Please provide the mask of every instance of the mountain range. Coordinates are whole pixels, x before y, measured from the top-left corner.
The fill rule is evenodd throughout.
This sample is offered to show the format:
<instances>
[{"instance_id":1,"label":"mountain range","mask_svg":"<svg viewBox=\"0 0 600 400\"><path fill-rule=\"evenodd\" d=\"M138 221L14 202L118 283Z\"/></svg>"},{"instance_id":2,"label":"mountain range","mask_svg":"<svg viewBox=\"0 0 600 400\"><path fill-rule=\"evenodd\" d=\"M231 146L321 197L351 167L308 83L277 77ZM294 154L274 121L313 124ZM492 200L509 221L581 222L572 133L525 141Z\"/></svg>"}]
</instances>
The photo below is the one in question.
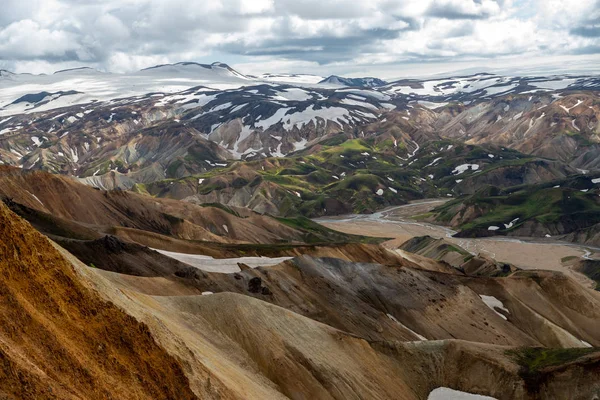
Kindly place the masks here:
<instances>
[{"instance_id":1,"label":"mountain range","mask_svg":"<svg viewBox=\"0 0 600 400\"><path fill-rule=\"evenodd\" d=\"M487 185L505 187L546 182L598 169L600 127L598 93L600 78L593 76L508 77L482 73L466 76L429 80L402 79L390 82L372 79L266 74L258 77L245 75L222 63L205 64L181 63L153 67L128 75L104 73L90 69L72 69L49 75L4 74L0 83L0 161L6 165L68 175L101 189L124 189L199 202L217 202L281 216L302 215L311 217L353 211L366 212L420 198L471 194ZM568 228L553 233L571 233Z\"/></svg>"},{"instance_id":2,"label":"mountain range","mask_svg":"<svg viewBox=\"0 0 600 400\"><path fill-rule=\"evenodd\" d=\"M120 75L81 67L43 76L0 71L0 300L0 399L308 399L441 399L453 395L500 399L588 399L600 396L600 262L595 253L600 240L600 76L503 76L485 73L444 78L384 80L376 78L267 73L247 76L224 63L202 64L183 61Z\"/></svg>"}]
</instances>

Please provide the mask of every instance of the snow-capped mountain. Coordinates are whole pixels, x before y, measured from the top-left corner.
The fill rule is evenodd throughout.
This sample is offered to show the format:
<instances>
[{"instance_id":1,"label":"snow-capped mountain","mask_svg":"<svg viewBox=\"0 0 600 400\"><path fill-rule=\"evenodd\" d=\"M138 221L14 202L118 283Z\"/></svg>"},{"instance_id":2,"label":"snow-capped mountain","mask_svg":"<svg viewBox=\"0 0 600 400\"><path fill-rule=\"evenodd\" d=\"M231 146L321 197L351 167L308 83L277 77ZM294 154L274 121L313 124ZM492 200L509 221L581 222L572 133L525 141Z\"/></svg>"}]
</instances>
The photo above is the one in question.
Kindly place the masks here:
<instances>
[{"instance_id":1,"label":"snow-capped mountain","mask_svg":"<svg viewBox=\"0 0 600 400\"><path fill-rule=\"evenodd\" d=\"M292 84L301 84L299 85L308 84L317 84L323 80L324 78L320 76L307 74L282 74L266 73L256 77L259 81L270 82L274 82Z\"/></svg>"},{"instance_id":2,"label":"snow-capped mountain","mask_svg":"<svg viewBox=\"0 0 600 400\"><path fill-rule=\"evenodd\" d=\"M359 78L349 78L332 75L319 82L320 83L325 84L345 86L354 87L376 87L386 85L387 83L386 81L376 78L371 77Z\"/></svg>"},{"instance_id":3,"label":"snow-capped mountain","mask_svg":"<svg viewBox=\"0 0 600 400\"><path fill-rule=\"evenodd\" d=\"M4 74L0 82L0 161L5 164L89 177L100 177L115 170L139 181L150 181L170 176L183 176L225 165L228 160L248 160L282 156L305 149L341 132L349 138L381 137L389 141L398 157L405 158L427 140L446 138L471 144L505 146L528 154L557 159L584 170L600 167L596 161L600 152L599 103L600 78L593 76L509 77L485 74L426 80L404 79L372 87L373 80L357 80L350 86L323 82L321 77L311 75L267 74L256 77L245 75L224 64L179 63L158 66L127 75L106 73L90 69L73 69L49 75Z\"/></svg>"},{"instance_id":4,"label":"snow-capped mountain","mask_svg":"<svg viewBox=\"0 0 600 400\"><path fill-rule=\"evenodd\" d=\"M103 73L89 68L61 71L51 75L12 75L10 80L0 80L0 116L4 116L32 112L44 111L67 106L139 96L143 96L154 93L175 93L195 86L204 85L217 89L226 89L239 87L248 84L251 80L225 64L217 63L210 65L191 63L180 63L178 64L157 66L131 74L121 74ZM49 97L60 92L69 92L69 95L63 95L53 98L46 98L34 103L17 101L27 95L35 95L47 93Z\"/></svg>"},{"instance_id":5,"label":"snow-capped mountain","mask_svg":"<svg viewBox=\"0 0 600 400\"><path fill-rule=\"evenodd\" d=\"M15 75L14 73L3 69L0 69L0 79L7 79Z\"/></svg>"},{"instance_id":6,"label":"snow-capped mountain","mask_svg":"<svg viewBox=\"0 0 600 400\"><path fill-rule=\"evenodd\" d=\"M489 99L500 95L543 92L562 90L599 90L600 78L587 76L509 77L485 74L430 80L404 79L389 83L376 78L347 78L332 76L324 79L316 75L266 74L257 77L245 75L222 63L204 64L184 62L175 64L161 65L130 74L117 74L105 73L89 68L82 68L59 71L52 75L14 74L3 69L0 73L0 95L0 116L4 116L49 110L68 106L140 96L178 93L197 86L223 91L262 84L275 85L290 85L311 90L322 88L334 89L343 86L359 87L372 90L396 98L411 98L424 101L444 103L450 101L473 101L477 99ZM38 101L22 101L32 99Z\"/></svg>"},{"instance_id":7,"label":"snow-capped mountain","mask_svg":"<svg viewBox=\"0 0 600 400\"><path fill-rule=\"evenodd\" d=\"M392 82L380 90L391 95L402 95L410 97L430 97L443 101L466 101L478 99L487 99L501 95L516 94L528 94L561 90L600 90L600 77L594 76L572 76L566 75L542 77L508 77L489 74L485 74L429 80L419 80L405 79Z\"/></svg>"}]
</instances>

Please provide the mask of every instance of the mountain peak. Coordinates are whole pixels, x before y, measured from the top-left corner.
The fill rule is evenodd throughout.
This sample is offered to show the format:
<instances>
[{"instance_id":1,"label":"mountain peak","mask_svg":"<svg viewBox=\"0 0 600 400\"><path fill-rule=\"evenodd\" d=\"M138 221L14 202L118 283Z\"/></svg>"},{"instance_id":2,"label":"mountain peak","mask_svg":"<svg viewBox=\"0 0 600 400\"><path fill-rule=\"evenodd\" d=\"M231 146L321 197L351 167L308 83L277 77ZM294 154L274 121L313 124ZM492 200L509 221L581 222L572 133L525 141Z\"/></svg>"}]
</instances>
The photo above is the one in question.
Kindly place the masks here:
<instances>
[{"instance_id":1,"label":"mountain peak","mask_svg":"<svg viewBox=\"0 0 600 400\"><path fill-rule=\"evenodd\" d=\"M330 84L346 86L361 87L373 87L382 86L387 84L387 82L378 78L371 77L355 78L348 78L335 75L331 75L318 83L325 84Z\"/></svg>"},{"instance_id":2,"label":"mountain peak","mask_svg":"<svg viewBox=\"0 0 600 400\"><path fill-rule=\"evenodd\" d=\"M192 61L184 61L175 63L167 64L161 64L154 66L142 69L142 71L155 69L168 67L181 66L194 66L203 68L208 69L213 69L214 67L218 67L227 69L232 70L232 69L229 65L217 61L210 64L204 64Z\"/></svg>"},{"instance_id":3,"label":"mountain peak","mask_svg":"<svg viewBox=\"0 0 600 400\"><path fill-rule=\"evenodd\" d=\"M0 69L0 77L5 77L12 76L16 75L16 74L10 71L2 69Z\"/></svg>"},{"instance_id":4,"label":"mountain peak","mask_svg":"<svg viewBox=\"0 0 600 400\"><path fill-rule=\"evenodd\" d=\"M211 66L215 67L219 67L228 69L232 69L231 68L228 64L217 61L211 64Z\"/></svg>"},{"instance_id":5,"label":"mountain peak","mask_svg":"<svg viewBox=\"0 0 600 400\"><path fill-rule=\"evenodd\" d=\"M102 73L102 72L96 69L89 67L77 67L75 68L65 69L54 72L54 74L59 74L75 72L92 73L98 73L98 74Z\"/></svg>"},{"instance_id":6,"label":"mountain peak","mask_svg":"<svg viewBox=\"0 0 600 400\"><path fill-rule=\"evenodd\" d=\"M226 64L221 62L214 62L210 64L204 64L191 61L185 61L172 64L163 64L150 67L141 70L143 71L147 71L160 69L164 68L185 67L199 67L204 69L211 70L222 73L222 70L226 70L228 74L240 78L244 79L248 79L248 77L240 73Z\"/></svg>"}]
</instances>

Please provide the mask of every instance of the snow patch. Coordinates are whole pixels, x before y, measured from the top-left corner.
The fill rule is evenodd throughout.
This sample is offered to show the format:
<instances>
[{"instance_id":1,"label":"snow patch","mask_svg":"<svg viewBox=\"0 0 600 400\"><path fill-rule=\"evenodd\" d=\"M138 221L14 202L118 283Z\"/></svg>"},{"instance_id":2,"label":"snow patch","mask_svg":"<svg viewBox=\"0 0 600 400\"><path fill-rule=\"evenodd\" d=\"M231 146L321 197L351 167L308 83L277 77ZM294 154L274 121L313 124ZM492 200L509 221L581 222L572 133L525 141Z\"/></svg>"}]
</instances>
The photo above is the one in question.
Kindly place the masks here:
<instances>
[{"instance_id":1,"label":"snow patch","mask_svg":"<svg viewBox=\"0 0 600 400\"><path fill-rule=\"evenodd\" d=\"M252 268L255 268L259 266L272 266L291 259L294 257L280 257L276 258L262 257L244 257L234 258L216 259L210 256L181 253L166 251L158 249L152 249L164 255L185 263L204 271L222 273L228 273L239 272L240 270L238 263L239 262L246 264Z\"/></svg>"},{"instance_id":2,"label":"snow patch","mask_svg":"<svg viewBox=\"0 0 600 400\"><path fill-rule=\"evenodd\" d=\"M350 99L342 99L340 103L348 105L359 106L359 107L368 108L376 111L379 109L375 106L369 103L363 101L359 101Z\"/></svg>"},{"instance_id":3,"label":"snow patch","mask_svg":"<svg viewBox=\"0 0 600 400\"><path fill-rule=\"evenodd\" d=\"M294 151L296 151L301 150L305 148L308 141L307 139L302 138L300 141L293 143L294 147Z\"/></svg>"},{"instance_id":4,"label":"snow patch","mask_svg":"<svg viewBox=\"0 0 600 400\"><path fill-rule=\"evenodd\" d=\"M425 166L426 167L432 166L442 159L444 157L437 157L439 158L435 158L432 162Z\"/></svg>"},{"instance_id":5,"label":"snow patch","mask_svg":"<svg viewBox=\"0 0 600 400\"><path fill-rule=\"evenodd\" d=\"M425 337L417 333L403 324L399 321L392 315L388 313L386 315L393 321L405 329L409 331L416 336L422 341L426 341L429 340Z\"/></svg>"},{"instance_id":6,"label":"snow patch","mask_svg":"<svg viewBox=\"0 0 600 400\"><path fill-rule=\"evenodd\" d=\"M78 154L78 153L77 149L74 149L74 150L70 148L71 157L73 161L73 162L77 163L79 159Z\"/></svg>"},{"instance_id":7,"label":"snow patch","mask_svg":"<svg viewBox=\"0 0 600 400\"><path fill-rule=\"evenodd\" d=\"M445 387L438 387L429 393L427 400L498 400L492 397L475 394L470 393L456 390Z\"/></svg>"},{"instance_id":8,"label":"snow patch","mask_svg":"<svg viewBox=\"0 0 600 400\"><path fill-rule=\"evenodd\" d=\"M477 164L463 164L458 166L451 172L455 175L459 175L465 172L470 169L473 171L475 171L479 169L479 165Z\"/></svg>"},{"instance_id":9,"label":"snow patch","mask_svg":"<svg viewBox=\"0 0 600 400\"><path fill-rule=\"evenodd\" d=\"M433 110L446 106L446 105L450 103L446 102L438 102L422 101L423 100L416 102L420 105L426 108Z\"/></svg>"},{"instance_id":10,"label":"snow patch","mask_svg":"<svg viewBox=\"0 0 600 400\"><path fill-rule=\"evenodd\" d=\"M28 191L26 192L28 193L43 206L44 206L44 205L38 197L32 193Z\"/></svg>"},{"instance_id":11,"label":"snow patch","mask_svg":"<svg viewBox=\"0 0 600 400\"><path fill-rule=\"evenodd\" d=\"M509 311L500 300L499 300L493 296L481 295L479 295L483 302L491 309L497 314L505 320L507 320L507 317L496 310L496 308L506 312L507 313L509 313Z\"/></svg>"}]
</instances>

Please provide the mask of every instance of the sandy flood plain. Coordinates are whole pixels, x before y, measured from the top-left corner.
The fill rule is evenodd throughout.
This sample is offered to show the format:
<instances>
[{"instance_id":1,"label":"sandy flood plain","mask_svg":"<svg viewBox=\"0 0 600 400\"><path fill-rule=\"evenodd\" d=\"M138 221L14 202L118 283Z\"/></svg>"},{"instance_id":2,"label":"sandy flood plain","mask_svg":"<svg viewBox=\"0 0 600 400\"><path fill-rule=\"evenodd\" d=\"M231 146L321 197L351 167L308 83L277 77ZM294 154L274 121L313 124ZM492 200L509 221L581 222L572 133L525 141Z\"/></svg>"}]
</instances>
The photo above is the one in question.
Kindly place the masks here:
<instances>
[{"instance_id":1,"label":"sandy flood plain","mask_svg":"<svg viewBox=\"0 0 600 400\"><path fill-rule=\"evenodd\" d=\"M444 203L447 199L434 199L416 202L367 215L350 215L331 218L322 218L314 220L330 228L346 233L391 238L391 240L383 243L386 248L394 249L413 237L428 235L437 238L443 238L474 254L482 253L499 261L510 263L524 269L540 269L561 271L567 273L586 286L590 287L594 284L587 277L564 266L561 260L566 257L588 257L592 255L594 250L566 242L532 238L516 238L506 237L484 238L455 238L451 236L456 232L446 227L410 220L411 216L424 213Z\"/></svg>"}]
</instances>

